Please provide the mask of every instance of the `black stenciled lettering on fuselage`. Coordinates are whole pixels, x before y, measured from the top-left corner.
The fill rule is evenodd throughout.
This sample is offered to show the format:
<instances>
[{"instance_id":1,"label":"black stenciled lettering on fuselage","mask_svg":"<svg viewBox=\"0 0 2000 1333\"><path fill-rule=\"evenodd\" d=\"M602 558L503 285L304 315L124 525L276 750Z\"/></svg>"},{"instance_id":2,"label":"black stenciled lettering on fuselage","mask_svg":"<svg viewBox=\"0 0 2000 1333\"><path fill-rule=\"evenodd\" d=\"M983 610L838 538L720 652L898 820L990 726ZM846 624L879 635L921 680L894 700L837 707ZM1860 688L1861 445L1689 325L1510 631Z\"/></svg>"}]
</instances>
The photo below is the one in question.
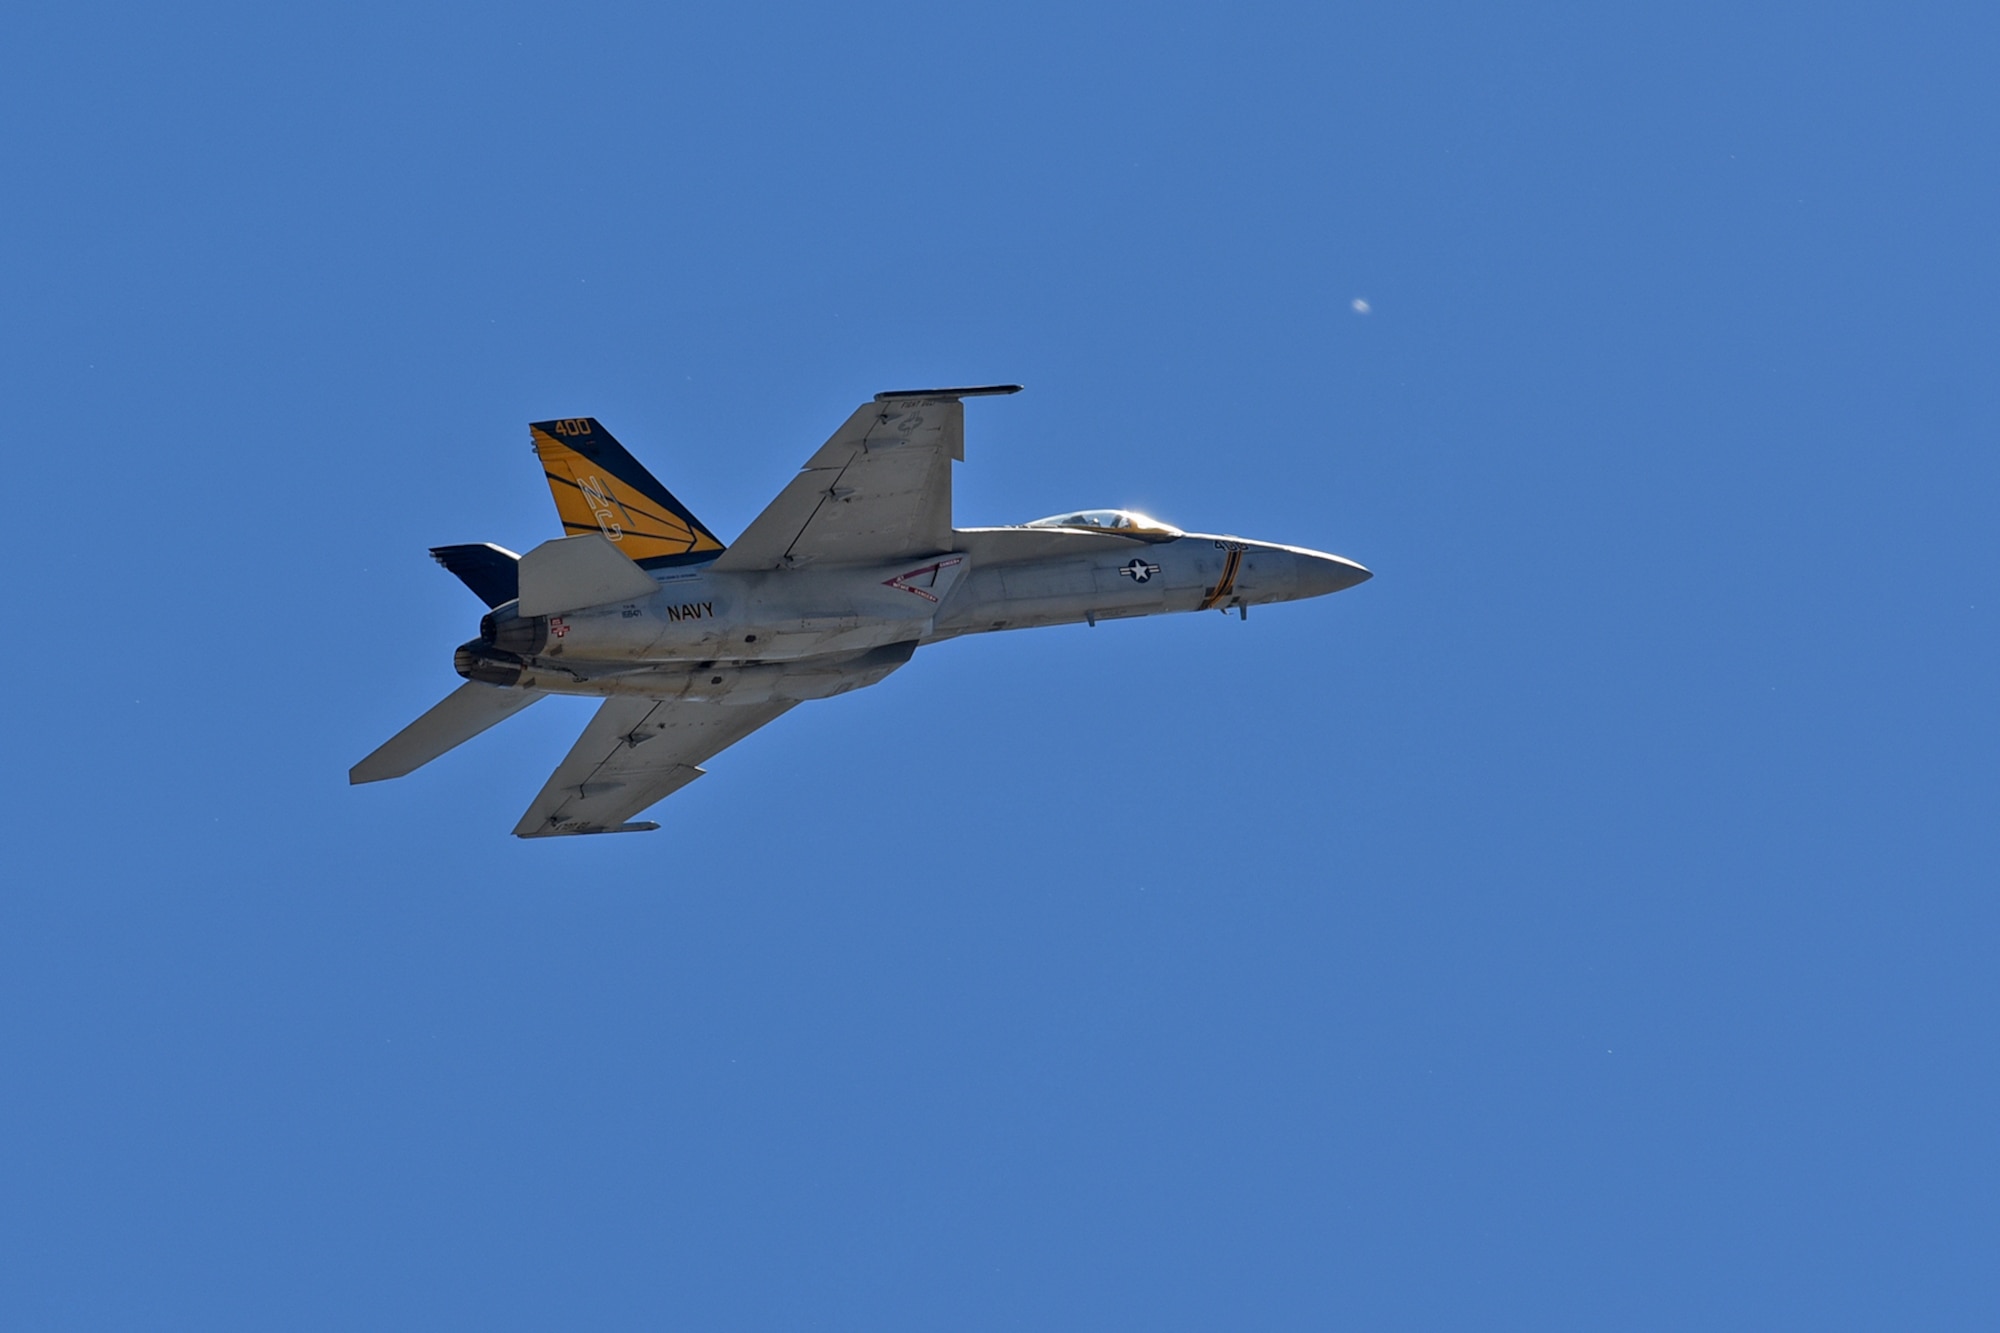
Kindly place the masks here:
<instances>
[{"instance_id":1,"label":"black stenciled lettering on fuselage","mask_svg":"<svg viewBox=\"0 0 2000 1333\"><path fill-rule=\"evenodd\" d=\"M701 603L689 603L667 607L667 613L672 621L677 622L690 619L713 618L714 614L712 601Z\"/></svg>"}]
</instances>

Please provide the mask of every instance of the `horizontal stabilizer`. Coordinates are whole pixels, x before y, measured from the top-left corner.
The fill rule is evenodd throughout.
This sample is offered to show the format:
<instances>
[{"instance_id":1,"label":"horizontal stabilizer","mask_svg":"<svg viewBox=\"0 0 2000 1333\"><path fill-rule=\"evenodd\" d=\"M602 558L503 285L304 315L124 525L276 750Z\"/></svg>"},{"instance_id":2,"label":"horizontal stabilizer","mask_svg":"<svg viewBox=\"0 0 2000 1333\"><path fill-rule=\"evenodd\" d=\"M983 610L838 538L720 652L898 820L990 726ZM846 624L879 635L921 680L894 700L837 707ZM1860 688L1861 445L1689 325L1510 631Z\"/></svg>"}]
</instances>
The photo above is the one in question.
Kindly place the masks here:
<instances>
[{"instance_id":1,"label":"horizontal stabilizer","mask_svg":"<svg viewBox=\"0 0 2000 1333\"><path fill-rule=\"evenodd\" d=\"M518 567L519 615L526 617L557 614L618 602L648 598L659 590L655 580L598 532L586 534L547 541L521 557Z\"/></svg>"},{"instance_id":2,"label":"horizontal stabilizer","mask_svg":"<svg viewBox=\"0 0 2000 1333\"><path fill-rule=\"evenodd\" d=\"M540 692L468 682L407 726L350 770L350 784L360 784L400 777L411 772L546 696Z\"/></svg>"},{"instance_id":3,"label":"horizontal stabilizer","mask_svg":"<svg viewBox=\"0 0 2000 1333\"><path fill-rule=\"evenodd\" d=\"M430 549L430 554L439 564L456 576L491 609L518 597L517 554L491 543L442 546Z\"/></svg>"}]
</instances>

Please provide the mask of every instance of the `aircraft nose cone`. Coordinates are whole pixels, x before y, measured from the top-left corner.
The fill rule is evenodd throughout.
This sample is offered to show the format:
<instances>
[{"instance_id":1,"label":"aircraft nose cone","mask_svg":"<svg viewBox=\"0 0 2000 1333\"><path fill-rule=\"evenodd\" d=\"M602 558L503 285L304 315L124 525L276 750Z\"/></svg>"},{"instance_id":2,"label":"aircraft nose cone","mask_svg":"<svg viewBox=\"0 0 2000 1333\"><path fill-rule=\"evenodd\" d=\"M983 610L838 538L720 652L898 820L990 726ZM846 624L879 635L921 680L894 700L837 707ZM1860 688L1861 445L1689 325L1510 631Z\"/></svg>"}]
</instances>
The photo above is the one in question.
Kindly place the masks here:
<instances>
[{"instance_id":1,"label":"aircraft nose cone","mask_svg":"<svg viewBox=\"0 0 2000 1333\"><path fill-rule=\"evenodd\" d=\"M1341 591L1366 581L1372 577L1372 572L1356 562L1337 556L1322 554L1315 554L1301 559L1297 577L1297 595L1301 597L1313 597Z\"/></svg>"}]
</instances>

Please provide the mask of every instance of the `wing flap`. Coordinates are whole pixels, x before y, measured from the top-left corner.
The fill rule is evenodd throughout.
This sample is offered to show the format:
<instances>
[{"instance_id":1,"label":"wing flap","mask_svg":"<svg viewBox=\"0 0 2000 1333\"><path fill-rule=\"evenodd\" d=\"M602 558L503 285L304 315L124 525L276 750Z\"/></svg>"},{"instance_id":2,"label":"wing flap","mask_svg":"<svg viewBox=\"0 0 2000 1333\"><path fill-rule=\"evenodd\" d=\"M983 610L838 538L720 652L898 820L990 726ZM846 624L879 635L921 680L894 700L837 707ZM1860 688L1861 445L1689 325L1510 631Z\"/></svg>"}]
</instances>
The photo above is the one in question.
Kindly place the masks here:
<instances>
[{"instance_id":1,"label":"wing flap","mask_svg":"<svg viewBox=\"0 0 2000 1333\"><path fill-rule=\"evenodd\" d=\"M962 395L1013 391L1013 385L981 389L945 389L884 394L860 406L712 567L717 571L751 571L887 561L952 550L951 463L964 458Z\"/></svg>"}]
</instances>

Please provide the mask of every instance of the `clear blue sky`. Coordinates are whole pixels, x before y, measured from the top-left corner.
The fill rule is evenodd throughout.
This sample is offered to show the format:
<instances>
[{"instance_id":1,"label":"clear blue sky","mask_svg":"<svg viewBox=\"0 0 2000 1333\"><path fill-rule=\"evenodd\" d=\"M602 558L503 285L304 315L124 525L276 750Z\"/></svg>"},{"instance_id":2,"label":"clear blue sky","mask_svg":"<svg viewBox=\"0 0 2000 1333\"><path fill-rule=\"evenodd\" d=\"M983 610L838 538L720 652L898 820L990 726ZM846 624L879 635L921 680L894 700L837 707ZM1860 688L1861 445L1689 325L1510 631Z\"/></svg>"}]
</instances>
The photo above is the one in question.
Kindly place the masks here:
<instances>
[{"instance_id":1,"label":"clear blue sky","mask_svg":"<svg viewBox=\"0 0 2000 1333\"><path fill-rule=\"evenodd\" d=\"M1976 5L787 6L19 6L0 21L0 382L14 427L0 598L12 636L0 904L0 1323L10 1328L1395 1329L1982 1328L2000 1321L1996 1020L1997 300L1995 18ZM969 405L960 521L995 524L1095 504L1352 555L1378 578L1324 602L955 642L866 693L805 707L713 762L649 836L520 844L507 832L589 711L551 702L401 782L351 791L347 766L456 684L449 657L481 609L424 548L487 539L521 550L557 532L524 423L597 415L714 529L733 536L855 404L878 389L993 379L1029 392Z\"/></svg>"}]
</instances>

